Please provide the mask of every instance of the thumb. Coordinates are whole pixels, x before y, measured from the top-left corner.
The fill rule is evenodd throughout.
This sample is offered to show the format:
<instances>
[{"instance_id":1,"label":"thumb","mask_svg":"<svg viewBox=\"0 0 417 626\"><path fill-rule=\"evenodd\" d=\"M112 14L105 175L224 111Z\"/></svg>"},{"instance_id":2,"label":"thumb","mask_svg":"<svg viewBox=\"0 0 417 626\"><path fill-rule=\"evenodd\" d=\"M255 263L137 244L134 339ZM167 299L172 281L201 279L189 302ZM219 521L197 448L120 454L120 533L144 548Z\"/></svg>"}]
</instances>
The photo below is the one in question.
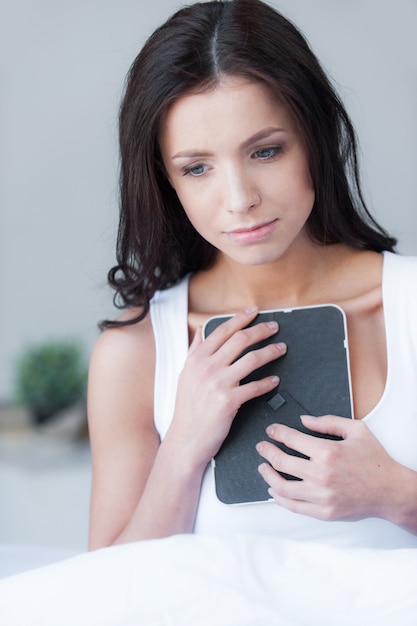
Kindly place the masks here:
<instances>
[{"instance_id":1,"label":"thumb","mask_svg":"<svg viewBox=\"0 0 417 626\"><path fill-rule=\"evenodd\" d=\"M318 433L332 435L340 437L344 439L348 438L352 431L352 419L333 415L326 415L317 417L309 415L302 415L301 420L304 426L308 429Z\"/></svg>"}]
</instances>

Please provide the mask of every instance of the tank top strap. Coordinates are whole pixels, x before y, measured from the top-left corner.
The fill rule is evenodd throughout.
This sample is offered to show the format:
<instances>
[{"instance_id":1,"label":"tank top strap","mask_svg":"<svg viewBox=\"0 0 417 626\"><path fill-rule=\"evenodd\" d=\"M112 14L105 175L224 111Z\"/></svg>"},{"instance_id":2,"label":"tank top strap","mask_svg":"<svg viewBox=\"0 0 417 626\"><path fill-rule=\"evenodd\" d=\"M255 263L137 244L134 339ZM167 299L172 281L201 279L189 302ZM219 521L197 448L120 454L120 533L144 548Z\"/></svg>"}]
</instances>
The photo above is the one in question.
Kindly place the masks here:
<instances>
[{"instance_id":1,"label":"tank top strap","mask_svg":"<svg viewBox=\"0 0 417 626\"><path fill-rule=\"evenodd\" d=\"M178 379L188 352L188 289L190 275L186 275L179 283L170 288L156 292L150 303L150 314L155 343L156 357L154 392L154 415L155 425L162 439L170 424L174 409Z\"/></svg>"}]
</instances>

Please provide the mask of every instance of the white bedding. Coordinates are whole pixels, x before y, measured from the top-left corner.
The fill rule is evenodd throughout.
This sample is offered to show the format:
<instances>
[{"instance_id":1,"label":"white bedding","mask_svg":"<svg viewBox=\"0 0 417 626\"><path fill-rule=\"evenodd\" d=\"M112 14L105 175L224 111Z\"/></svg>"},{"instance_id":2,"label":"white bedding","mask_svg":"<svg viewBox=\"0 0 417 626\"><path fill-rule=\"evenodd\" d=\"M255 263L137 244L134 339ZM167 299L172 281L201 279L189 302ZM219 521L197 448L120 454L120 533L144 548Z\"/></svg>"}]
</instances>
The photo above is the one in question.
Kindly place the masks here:
<instances>
[{"instance_id":1,"label":"white bedding","mask_svg":"<svg viewBox=\"0 0 417 626\"><path fill-rule=\"evenodd\" d=\"M0 625L5 626L305 626L417 626L417 549L387 550L338 548L312 543L301 543L263 536L208 537L193 535L180 535L167 538L118 546L80 555L54 564L0 580Z\"/></svg>"}]
</instances>

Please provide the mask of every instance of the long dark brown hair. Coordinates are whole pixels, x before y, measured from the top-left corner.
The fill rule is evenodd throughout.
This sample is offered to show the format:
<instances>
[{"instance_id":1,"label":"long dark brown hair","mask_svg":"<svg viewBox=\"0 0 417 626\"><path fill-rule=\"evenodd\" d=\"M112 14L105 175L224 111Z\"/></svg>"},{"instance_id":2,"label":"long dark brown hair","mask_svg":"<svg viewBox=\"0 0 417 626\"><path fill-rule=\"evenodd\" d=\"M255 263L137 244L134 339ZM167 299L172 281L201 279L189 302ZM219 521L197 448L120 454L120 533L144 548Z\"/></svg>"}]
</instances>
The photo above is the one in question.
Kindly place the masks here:
<instances>
[{"instance_id":1,"label":"long dark brown hair","mask_svg":"<svg viewBox=\"0 0 417 626\"><path fill-rule=\"evenodd\" d=\"M186 93L203 91L214 87L221 75L239 76L265 83L281 102L285 103L294 117L307 150L311 175L315 191L315 203L307 224L311 238L321 244L344 243L354 247L377 251L394 250L396 242L375 220L368 211L361 192L355 131L343 105L304 37L291 22L261 0L216 0L187 6L177 12L151 35L129 70L119 116L120 142L120 219L117 243L117 264L109 271L108 282L116 291L114 300L119 309L139 305L142 314L126 323L133 323L143 318L149 310L149 302L156 291L177 283L187 273L210 267L217 250L199 235L189 221L165 175L159 151L158 138L161 118L171 104ZM101 328L117 325L121 322L104 321Z\"/></svg>"}]
</instances>

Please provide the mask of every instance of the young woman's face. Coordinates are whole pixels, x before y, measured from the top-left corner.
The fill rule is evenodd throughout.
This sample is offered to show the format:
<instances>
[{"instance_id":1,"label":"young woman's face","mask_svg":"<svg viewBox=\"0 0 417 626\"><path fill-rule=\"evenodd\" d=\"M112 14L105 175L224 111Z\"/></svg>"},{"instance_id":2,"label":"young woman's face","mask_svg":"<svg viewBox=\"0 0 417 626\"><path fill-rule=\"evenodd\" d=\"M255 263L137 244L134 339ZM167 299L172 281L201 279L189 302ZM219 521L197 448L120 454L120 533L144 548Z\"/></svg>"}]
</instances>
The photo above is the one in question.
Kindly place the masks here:
<instances>
[{"instance_id":1,"label":"young woman's face","mask_svg":"<svg viewBox=\"0 0 417 626\"><path fill-rule=\"evenodd\" d=\"M214 90L184 96L174 103L163 120L160 133L160 148L168 177L189 219L197 231L223 254L246 266L272 263L290 252L311 244L306 232L305 225L314 204L314 194L306 152L292 120L285 107L275 100L265 85L237 77L225 77Z\"/></svg>"}]
</instances>

